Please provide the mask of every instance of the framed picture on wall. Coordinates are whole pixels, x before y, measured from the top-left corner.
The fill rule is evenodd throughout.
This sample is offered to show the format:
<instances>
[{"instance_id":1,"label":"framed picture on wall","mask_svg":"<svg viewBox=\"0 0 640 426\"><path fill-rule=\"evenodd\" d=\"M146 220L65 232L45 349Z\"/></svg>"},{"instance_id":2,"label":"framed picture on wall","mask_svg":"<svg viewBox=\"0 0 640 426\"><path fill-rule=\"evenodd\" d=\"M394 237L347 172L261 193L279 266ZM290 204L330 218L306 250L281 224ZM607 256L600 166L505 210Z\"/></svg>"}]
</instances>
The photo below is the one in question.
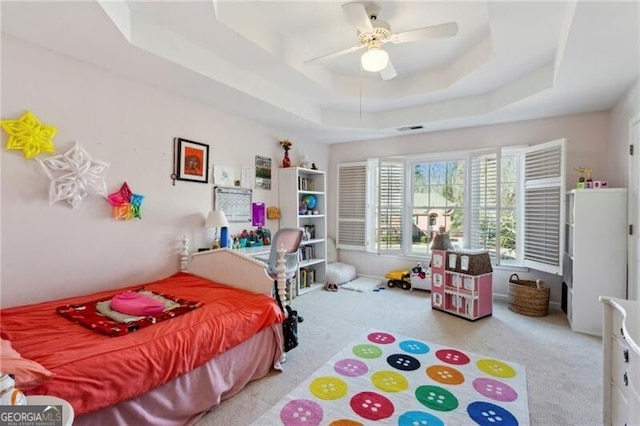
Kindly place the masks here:
<instances>
[{"instance_id":1,"label":"framed picture on wall","mask_svg":"<svg viewBox=\"0 0 640 426\"><path fill-rule=\"evenodd\" d=\"M209 145L180 138L175 138L175 142L177 155L176 179L180 180L207 183L209 179Z\"/></svg>"}]
</instances>

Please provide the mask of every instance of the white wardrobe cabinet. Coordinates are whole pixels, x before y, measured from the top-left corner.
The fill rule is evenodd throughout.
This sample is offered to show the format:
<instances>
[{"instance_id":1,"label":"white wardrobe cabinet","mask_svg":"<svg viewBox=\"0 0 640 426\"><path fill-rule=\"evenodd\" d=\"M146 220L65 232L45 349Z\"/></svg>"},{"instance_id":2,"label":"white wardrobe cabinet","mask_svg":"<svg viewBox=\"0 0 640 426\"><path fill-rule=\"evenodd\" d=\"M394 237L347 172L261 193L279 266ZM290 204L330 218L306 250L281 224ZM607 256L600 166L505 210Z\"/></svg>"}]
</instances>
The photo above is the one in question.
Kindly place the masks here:
<instances>
[{"instance_id":1,"label":"white wardrobe cabinet","mask_svg":"<svg viewBox=\"0 0 640 426\"><path fill-rule=\"evenodd\" d=\"M602 334L599 297L604 296L626 299L628 222L627 218L627 189L577 189L569 191L566 195L565 236L565 248L563 262L563 280L562 307L567 315L572 330L598 336Z\"/></svg>"}]
</instances>

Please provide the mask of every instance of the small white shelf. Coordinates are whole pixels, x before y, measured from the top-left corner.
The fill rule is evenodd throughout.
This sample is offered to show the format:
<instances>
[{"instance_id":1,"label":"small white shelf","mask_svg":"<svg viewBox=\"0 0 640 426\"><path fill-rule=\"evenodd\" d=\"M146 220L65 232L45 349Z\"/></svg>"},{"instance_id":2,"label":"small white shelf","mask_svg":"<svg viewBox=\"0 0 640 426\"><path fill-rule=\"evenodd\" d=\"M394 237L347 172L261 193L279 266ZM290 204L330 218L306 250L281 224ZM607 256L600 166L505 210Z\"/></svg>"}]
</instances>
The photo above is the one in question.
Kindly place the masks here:
<instances>
[{"instance_id":1,"label":"small white shelf","mask_svg":"<svg viewBox=\"0 0 640 426\"><path fill-rule=\"evenodd\" d=\"M325 239L317 239L318 238L314 239L306 240L301 241L301 245L310 245L318 243L321 243L325 241Z\"/></svg>"},{"instance_id":2,"label":"small white shelf","mask_svg":"<svg viewBox=\"0 0 640 426\"><path fill-rule=\"evenodd\" d=\"M309 285L309 286L301 288L298 289L298 295L302 295L321 288L325 285L321 283L313 283Z\"/></svg>"},{"instance_id":3,"label":"small white shelf","mask_svg":"<svg viewBox=\"0 0 640 426\"><path fill-rule=\"evenodd\" d=\"M310 259L301 261L299 265L300 267L301 268L302 268L326 262L324 258L321 259Z\"/></svg>"},{"instance_id":4,"label":"small white shelf","mask_svg":"<svg viewBox=\"0 0 640 426\"><path fill-rule=\"evenodd\" d=\"M294 167L279 169L278 200L281 213L280 228L313 228L314 239L305 240L301 241L301 252L305 252L314 258L300 261L298 273L294 282L294 288L293 295L301 295L315 289L324 287L326 275L326 200L325 192L326 186L325 171ZM314 195L317 204L310 210L319 212L319 214L300 214L301 201L303 196ZM314 283L301 288L301 272L303 268L312 273Z\"/></svg>"}]
</instances>

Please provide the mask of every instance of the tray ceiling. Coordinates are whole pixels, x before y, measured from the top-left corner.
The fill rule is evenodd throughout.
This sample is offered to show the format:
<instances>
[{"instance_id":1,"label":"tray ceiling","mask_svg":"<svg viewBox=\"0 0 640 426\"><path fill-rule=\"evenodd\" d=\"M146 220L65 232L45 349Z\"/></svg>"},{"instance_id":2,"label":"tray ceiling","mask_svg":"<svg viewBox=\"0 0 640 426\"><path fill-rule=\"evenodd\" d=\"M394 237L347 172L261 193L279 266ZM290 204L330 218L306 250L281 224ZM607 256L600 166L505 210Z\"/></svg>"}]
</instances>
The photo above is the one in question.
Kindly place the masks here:
<instances>
[{"instance_id":1,"label":"tray ceiling","mask_svg":"<svg viewBox=\"0 0 640 426\"><path fill-rule=\"evenodd\" d=\"M518 1L376 2L380 8L379 19L388 22L393 33L454 21L460 27L456 36L401 44L385 43L383 49L388 52L398 76L384 82L377 73L362 72L359 61L363 50L309 64L304 61L357 44L357 32L337 1L191 1L158 1L0 2L3 33L105 68L122 75L176 92L210 105L260 121L281 131L283 135L329 143L396 136L401 128L422 127L408 132L432 131L609 109L638 79L640 10L637 2L562 2Z\"/></svg>"}]
</instances>

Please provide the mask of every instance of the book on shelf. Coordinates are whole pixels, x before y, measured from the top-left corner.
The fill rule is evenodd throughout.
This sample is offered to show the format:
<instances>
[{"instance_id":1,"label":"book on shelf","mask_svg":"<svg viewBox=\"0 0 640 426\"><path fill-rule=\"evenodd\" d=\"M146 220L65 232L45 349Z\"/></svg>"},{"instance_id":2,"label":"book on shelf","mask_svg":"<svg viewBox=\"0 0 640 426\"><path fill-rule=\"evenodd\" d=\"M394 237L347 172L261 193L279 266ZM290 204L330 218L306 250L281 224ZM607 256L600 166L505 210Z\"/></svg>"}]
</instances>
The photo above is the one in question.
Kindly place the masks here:
<instances>
[{"instance_id":1,"label":"book on shelf","mask_svg":"<svg viewBox=\"0 0 640 426\"><path fill-rule=\"evenodd\" d=\"M299 287L302 288L307 288L311 286L311 284L315 282L315 269L303 268L300 269L299 280Z\"/></svg>"},{"instance_id":2,"label":"book on shelf","mask_svg":"<svg viewBox=\"0 0 640 426\"><path fill-rule=\"evenodd\" d=\"M299 259L300 261L304 261L314 259L316 258L315 253L315 246L311 245L306 245L308 246L301 246L299 249Z\"/></svg>"},{"instance_id":3,"label":"book on shelf","mask_svg":"<svg viewBox=\"0 0 640 426\"><path fill-rule=\"evenodd\" d=\"M307 225L303 225L303 227L305 231L307 239L310 240L315 239L315 225L311 224L305 224Z\"/></svg>"},{"instance_id":4,"label":"book on shelf","mask_svg":"<svg viewBox=\"0 0 640 426\"><path fill-rule=\"evenodd\" d=\"M302 176L298 176L298 190L301 191L314 191L314 180L311 178L304 177Z\"/></svg>"},{"instance_id":5,"label":"book on shelf","mask_svg":"<svg viewBox=\"0 0 640 426\"><path fill-rule=\"evenodd\" d=\"M302 288L306 288L307 286L307 271L305 268L301 268L300 270L299 283L299 287Z\"/></svg>"}]
</instances>

